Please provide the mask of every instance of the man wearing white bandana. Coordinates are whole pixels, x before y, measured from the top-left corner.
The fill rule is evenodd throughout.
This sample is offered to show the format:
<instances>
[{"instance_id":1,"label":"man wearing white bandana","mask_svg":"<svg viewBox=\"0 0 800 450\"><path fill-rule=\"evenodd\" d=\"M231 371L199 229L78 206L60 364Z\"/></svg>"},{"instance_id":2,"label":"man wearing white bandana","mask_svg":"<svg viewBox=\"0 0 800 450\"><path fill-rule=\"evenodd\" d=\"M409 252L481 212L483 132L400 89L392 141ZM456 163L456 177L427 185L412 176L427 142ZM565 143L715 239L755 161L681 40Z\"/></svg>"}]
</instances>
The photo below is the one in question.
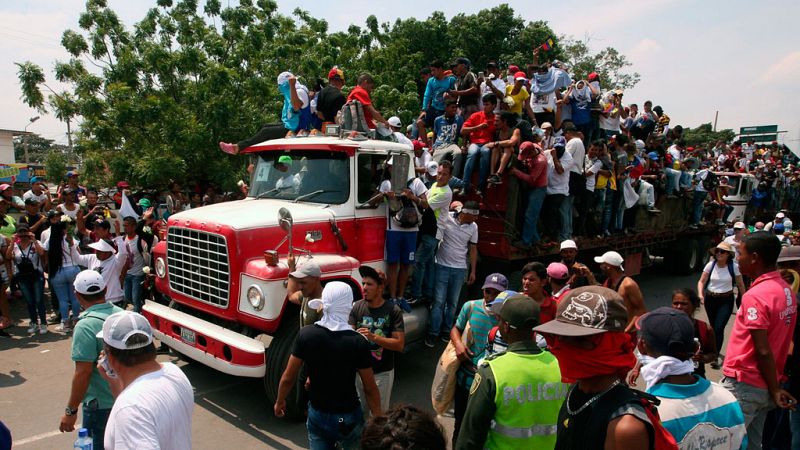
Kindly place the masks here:
<instances>
[{"instance_id":1,"label":"man wearing white bandana","mask_svg":"<svg viewBox=\"0 0 800 450\"><path fill-rule=\"evenodd\" d=\"M641 374L646 383L647 391L661 400L659 411L663 426L673 435L681 449L704 448L702 443L715 442L714 449L725 450L745 449L747 445L747 435L742 411L735 397L723 387L697 375L693 375L694 367L692 356L698 350L694 340L694 326L688 315L681 311L663 306L643 316L637 321L640 337L638 348L642 354Z\"/></svg>"},{"instance_id":2,"label":"man wearing white bandana","mask_svg":"<svg viewBox=\"0 0 800 450\"><path fill-rule=\"evenodd\" d=\"M380 397L372 369L369 343L362 335L353 330L348 321L353 302L353 290L346 283L334 281L326 284L322 292L322 298L310 301L309 306L316 309L323 308L322 320L301 329L296 338L293 350L279 384L278 397L274 406L275 416L284 417L286 410L286 399L296 382L301 367L305 364L310 384L307 426L310 448L332 448L339 443L344 449L358 449L364 419L354 381L356 371L362 382L371 414L376 416L381 414Z\"/></svg>"}]
</instances>

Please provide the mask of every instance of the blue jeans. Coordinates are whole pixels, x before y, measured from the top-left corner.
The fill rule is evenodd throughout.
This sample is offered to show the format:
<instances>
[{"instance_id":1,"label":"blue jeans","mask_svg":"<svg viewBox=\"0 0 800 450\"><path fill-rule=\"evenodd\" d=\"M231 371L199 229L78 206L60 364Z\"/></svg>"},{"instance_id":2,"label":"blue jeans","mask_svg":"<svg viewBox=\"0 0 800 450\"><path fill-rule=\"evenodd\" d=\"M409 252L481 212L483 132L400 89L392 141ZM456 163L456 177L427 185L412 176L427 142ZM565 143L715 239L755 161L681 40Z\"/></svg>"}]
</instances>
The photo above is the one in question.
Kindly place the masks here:
<instances>
[{"instance_id":1,"label":"blue jeans","mask_svg":"<svg viewBox=\"0 0 800 450\"><path fill-rule=\"evenodd\" d=\"M690 221L690 225L694 225L699 224L702 217L704 202L708 194L707 192L703 191L699 191L695 190L694 193L692 203L692 215Z\"/></svg>"},{"instance_id":2,"label":"blue jeans","mask_svg":"<svg viewBox=\"0 0 800 450\"><path fill-rule=\"evenodd\" d=\"M792 437L791 450L800 450L800 411L790 411L790 428Z\"/></svg>"},{"instance_id":3,"label":"blue jeans","mask_svg":"<svg viewBox=\"0 0 800 450\"><path fill-rule=\"evenodd\" d=\"M44 288L44 278L42 273L38 272L34 276L18 277L16 278L26 302L32 326L37 323L46 325L46 311L43 294Z\"/></svg>"},{"instance_id":4,"label":"blue jeans","mask_svg":"<svg viewBox=\"0 0 800 450\"><path fill-rule=\"evenodd\" d=\"M431 318L428 331L428 335L435 337L441 333L449 333L454 324L456 309L458 302L461 289L465 281L467 270L466 268L453 268L441 265L437 263L435 266L436 280L435 287L435 300L431 312Z\"/></svg>"},{"instance_id":5,"label":"blue jeans","mask_svg":"<svg viewBox=\"0 0 800 450\"><path fill-rule=\"evenodd\" d=\"M538 243L541 239L538 230L538 223L542 207L546 193L546 186L539 188L531 188L528 193L528 202L526 207L522 237L522 242L528 245Z\"/></svg>"},{"instance_id":6,"label":"blue jeans","mask_svg":"<svg viewBox=\"0 0 800 450\"><path fill-rule=\"evenodd\" d=\"M145 274L138 275L126 274L124 281L124 291L125 301L133 304L134 308L134 311L140 313L143 307L144 295L144 290L142 284L145 278Z\"/></svg>"},{"instance_id":7,"label":"blue jeans","mask_svg":"<svg viewBox=\"0 0 800 450\"><path fill-rule=\"evenodd\" d=\"M612 212L612 200L614 191L610 189L607 185L605 188L597 189L595 191L595 199L596 207L600 214L601 233L606 233L609 229Z\"/></svg>"},{"instance_id":8,"label":"blue jeans","mask_svg":"<svg viewBox=\"0 0 800 450\"><path fill-rule=\"evenodd\" d=\"M483 189L489 174L490 166L490 161L491 151L484 146L480 146L477 144L471 144L468 148L467 153L467 157L463 177L464 187L464 191L468 193L472 179L472 172L474 171L475 159L480 158L478 189Z\"/></svg>"},{"instance_id":9,"label":"blue jeans","mask_svg":"<svg viewBox=\"0 0 800 450\"><path fill-rule=\"evenodd\" d=\"M434 283L435 279L434 264L434 257L438 244L438 240L433 236L425 234L421 234L415 257L415 264L414 273L410 288L410 292L411 296L418 299L422 297L433 298L434 294Z\"/></svg>"},{"instance_id":10,"label":"blue jeans","mask_svg":"<svg viewBox=\"0 0 800 450\"><path fill-rule=\"evenodd\" d=\"M82 427L89 429L89 435L93 440L93 448L98 449L104 449L104 436L107 423L111 410L112 409L99 409L96 400L92 400L92 401L83 405L83 418Z\"/></svg>"},{"instance_id":11,"label":"blue jeans","mask_svg":"<svg viewBox=\"0 0 800 450\"><path fill-rule=\"evenodd\" d=\"M309 442L309 449L314 450L334 450L338 442L344 450L355 450L360 448L360 440L364 423L363 413L360 406L348 413L328 413L316 410L310 403L308 407L307 427Z\"/></svg>"},{"instance_id":12,"label":"blue jeans","mask_svg":"<svg viewBox=\"0 0 800 450\"><path fill-rule=\"evenodd\" d=\"M49 281L56 293L59 303L59 309L61 316L61 322L66 323L69 318L70 307L73 314L73 320L77 320L80 312L80 305L75 295L73 283L80 270L78 266L70 266L68 267L62 267L55 275L50 277Z\"/></svg>"}]
</instances>

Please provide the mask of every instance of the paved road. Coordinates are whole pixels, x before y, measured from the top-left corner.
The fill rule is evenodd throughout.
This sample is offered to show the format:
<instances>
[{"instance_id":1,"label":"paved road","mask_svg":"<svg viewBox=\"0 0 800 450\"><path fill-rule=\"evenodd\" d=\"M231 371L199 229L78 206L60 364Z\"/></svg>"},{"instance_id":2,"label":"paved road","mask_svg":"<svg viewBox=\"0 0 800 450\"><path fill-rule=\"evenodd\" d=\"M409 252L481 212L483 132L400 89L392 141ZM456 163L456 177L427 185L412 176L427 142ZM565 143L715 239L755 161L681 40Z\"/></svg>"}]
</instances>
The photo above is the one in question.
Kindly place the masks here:
<instances>
[{"instance_id":1,"label":"paved road","mask_svg":"<svg viewBox=\"0 0 800 450\"><path fill-rule=\"evenodd\" d=\"M0 418L12 430L16 449L70 448L76 435L58 433L58 424L68 397L72 370L69 354L70 338L55 332L42 336L28 337L24 325L8 330L14 337L0 340ZM304 424L276 419L272 413L272 406L267 404L261 380L237 378L222 374L195 363L188 364L163 354L158 360L176 362L185 372L196 390L193 423L193 443L195 449L239 448L243 449L258 448L292 449L306 448L307 443ZM422 348L400 357L397 363L393 402L406 402L430 409L430 387L436 362L444 344L439 343L435 349ZM662 274L660 268L656 267L636 278L644 291L648 309L668 305L672 290L679 287L695 287L697 276L677 277ZM21 300L12 303L15 318L27 317ZM443 416L441 421L448 433L452 433L452 419ZM717 381L720 375L711 370L710 378ZM698 317L706 318L703 312L699 312Z\"/></svg>"}]
</instances>

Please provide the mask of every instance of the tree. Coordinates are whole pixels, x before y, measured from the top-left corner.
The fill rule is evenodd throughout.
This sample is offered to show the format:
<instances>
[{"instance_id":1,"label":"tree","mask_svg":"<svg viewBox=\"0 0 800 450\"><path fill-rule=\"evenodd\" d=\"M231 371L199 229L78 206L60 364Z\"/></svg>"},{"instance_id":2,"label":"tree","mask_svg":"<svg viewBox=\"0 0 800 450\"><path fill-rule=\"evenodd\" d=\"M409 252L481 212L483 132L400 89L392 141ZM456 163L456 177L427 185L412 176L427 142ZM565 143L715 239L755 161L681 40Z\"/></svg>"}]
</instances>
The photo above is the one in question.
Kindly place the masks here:
<instances>
[{"instance_id":1,"label":"tree","mask_svg":"<svg viewBox=\"0 0 800 450\"><path fill-rule=\"evenodd\" d=\"M57 93L47 86L43 69L29 62L18 63L24 103L42 112L51 108L61 120L82 117L74 141L89 183L106 184L122 179L144 186L164 186L169 180L211 182L231 190L246 168L246 157L231 157L218 151L217 141L236 141L253 133L264 123L277 121L281 105L275 80L278 73L290 69L309 87L334 64L343 68L350 86L359 73L370 72L378 83L372 101L386 116L397 115L407 123L420 112L419 70L436 57L448 61L457 56L471 57L476 71L491 59L523 66L532 60L532 49L551 37L557 41L554 49L540 55L543 60L566 58L566 48L545 21L527 22L505 4L470 15L460 14L448 21L442 12L433 12L425 21L413 18L382 24L370 15L363 27L352 25L345 31L329 33L327 22L297 8L291 18L278 14L275 0L240 0L237 7L222 7L220 0L207 0L200 11L197 0L160 0L133 27L127 28L104 0L88 0L78 22L79 30L65 30L61 41L71 59L55 63L54 78L70 86L69 92ZM628 65L623 56L608 49L602 56L574 53L583 67L593 63L604 73L615 74Z\"/></svg>"},{"instance_id":2,"label":"tree","mask_svg":"<svg viewBox=\"0 0 800 450\"><path fill-rule=\"evenodd\" d=\"M713 131L712 124L710 123L705 123L695 128L684 128L683 134L683 138L686 142L687 146L707 148L710 145L714 145L718 141L722 141L728 143L732 142L737 133L730 129L725 129L718 131Z\"/></svg>"},{"instance_id":3,"label":"tree","mask_svg":"<svg viewBox=\"0 0 800 450\"><path fill-rule=\"evenodd\" d=\"M633 88L641 78L637 72L628 73L624 70L632 65L627 58L612 47L608 47L593 55L588 44L588 39L580 41L569 37L562 37L563 50L565 61L569 67L574 79L586 79L589 74L593 72L598 73L601 81L601 86L607 89L612 89L616 88L627 89Z\"/></svg>"}]
</instances>

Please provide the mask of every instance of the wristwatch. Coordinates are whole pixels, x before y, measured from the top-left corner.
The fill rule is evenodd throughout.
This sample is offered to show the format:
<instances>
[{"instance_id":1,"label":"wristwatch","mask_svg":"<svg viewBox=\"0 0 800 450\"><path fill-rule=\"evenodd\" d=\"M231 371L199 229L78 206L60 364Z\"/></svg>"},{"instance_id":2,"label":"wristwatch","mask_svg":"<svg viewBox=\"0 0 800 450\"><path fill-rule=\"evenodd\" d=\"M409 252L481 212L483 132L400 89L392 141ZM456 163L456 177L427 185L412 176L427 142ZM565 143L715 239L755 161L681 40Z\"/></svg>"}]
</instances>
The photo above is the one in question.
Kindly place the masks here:
<instances>
[{"instance_id":1,"label":"wristwatch","mask_svg":"<svg viewBox=\"0 0 800 450\"><path fill-rule=\"evenodd\" d=\"M77 414L78 410L79 409L74 409L67 406L65 409L65 415L68 416L73 416Z\"/></svg>"}]
</instances>

